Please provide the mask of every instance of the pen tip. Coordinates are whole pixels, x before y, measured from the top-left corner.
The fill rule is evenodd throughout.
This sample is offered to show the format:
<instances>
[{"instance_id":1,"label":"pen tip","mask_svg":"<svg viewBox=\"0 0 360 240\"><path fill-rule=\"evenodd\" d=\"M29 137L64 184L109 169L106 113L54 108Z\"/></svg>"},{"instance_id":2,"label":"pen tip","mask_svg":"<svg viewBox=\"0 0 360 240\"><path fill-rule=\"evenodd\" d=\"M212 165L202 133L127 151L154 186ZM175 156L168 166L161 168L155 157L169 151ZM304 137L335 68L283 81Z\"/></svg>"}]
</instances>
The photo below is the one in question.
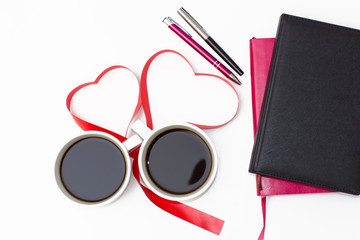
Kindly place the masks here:
<instances>
[{"instance_id":1,"label":"pen tip","mask_svg":"<svg viewBox=\"0 0 360 240\"><path fill-rule=\"evenodd\" d=\"M231 80L232 80L239 85L242 85L241 81L233 74L230 74L230 76Z\"/></svg>"}]
</instances>

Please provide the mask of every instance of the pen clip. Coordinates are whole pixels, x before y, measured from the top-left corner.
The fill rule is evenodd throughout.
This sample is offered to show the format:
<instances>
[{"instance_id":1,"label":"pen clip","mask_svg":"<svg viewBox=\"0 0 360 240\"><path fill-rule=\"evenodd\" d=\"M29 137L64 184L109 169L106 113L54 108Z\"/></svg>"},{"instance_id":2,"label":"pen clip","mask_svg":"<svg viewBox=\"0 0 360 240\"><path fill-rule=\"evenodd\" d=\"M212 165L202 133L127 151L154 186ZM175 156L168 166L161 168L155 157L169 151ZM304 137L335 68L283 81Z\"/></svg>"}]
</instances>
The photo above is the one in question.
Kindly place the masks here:
<instances>
[{"instance_id":1,"label":"pen clip","mask_svg":"<svg viewBox=\"0 0 360 240\"><path fill-rule=\"evenodd\" d=\"M163 22L167 24L167 25L174 24L187 34L188 36L192 38L191 34L188 32L182 27L174 20L170 17L165 17L163 21Z\"/></svg>"}]
</instances>

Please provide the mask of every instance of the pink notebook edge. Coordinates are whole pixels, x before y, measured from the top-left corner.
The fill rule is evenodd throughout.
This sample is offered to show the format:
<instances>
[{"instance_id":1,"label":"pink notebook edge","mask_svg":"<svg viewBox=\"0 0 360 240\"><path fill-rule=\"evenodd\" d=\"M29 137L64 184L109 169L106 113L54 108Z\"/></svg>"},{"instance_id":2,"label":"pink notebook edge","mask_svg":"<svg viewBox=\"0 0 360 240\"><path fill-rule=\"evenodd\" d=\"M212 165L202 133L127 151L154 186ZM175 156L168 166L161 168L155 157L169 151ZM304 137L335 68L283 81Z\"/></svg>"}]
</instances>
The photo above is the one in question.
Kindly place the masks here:
<instances>
[{"instance_id":1,"label":"pink notebook edge","mask_svg":"<svg viewBox=\"0 0 360 240\"><path fill-rule=\"evenodd\" d=\"M269 70L273 48L275 42L275 38L257 38L253 37L250 41L250 55L251 85L252 105L253 117L254 135L255 135L260 114L261 106L267 80L267 74ZM265 176L256 175L256 181L257 195L262 196L290 194L320 193L329 192L334 192L330 190L308 185L284 180ZM263 63L264 68L256 68L255 63L259 64L260 60ZM261 51L263 59L261 60L258 55ZM259 74L258 70L262 71ZM262 49L258 50L260 46Z\"/></svg>"}]
</instances>

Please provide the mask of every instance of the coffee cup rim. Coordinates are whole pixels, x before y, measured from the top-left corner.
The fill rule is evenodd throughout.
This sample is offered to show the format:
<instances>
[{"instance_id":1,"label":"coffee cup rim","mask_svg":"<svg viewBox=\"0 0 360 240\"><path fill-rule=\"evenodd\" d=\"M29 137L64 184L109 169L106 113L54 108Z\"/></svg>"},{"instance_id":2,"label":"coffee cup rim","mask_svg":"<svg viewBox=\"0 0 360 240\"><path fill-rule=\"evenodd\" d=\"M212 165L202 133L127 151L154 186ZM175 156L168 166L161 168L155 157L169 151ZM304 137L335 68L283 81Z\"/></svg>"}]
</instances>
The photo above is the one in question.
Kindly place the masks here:
<instances>
[{"instance_id":1,"label":"coffee cup rim","mask_svg":"<svg viewBox=\"0 0 360 240\"><path fill-rule=\"evenodd\" d=\"M127 150L123 144L116 138L110 134L99 131L86 131L85 133L75 136L62 147L57 156L54 169L55 173L55 179L58 186L65 196L69 199L73 201L82 205L93 206L98 206L108 204L114 201L121 196L129 184L130 180L131 172L131 163L129 155ZM120 186L113 194L106 198L102 200L93 202L82 200L76 197L67 190L63 183L60 170L64 155L70 147L74 145L77 142L83 139L89 138L91 137L97 137L102 138L111 142L117 146L120 150L124 158L125 164L126 169L124 178Z\"/></svg>"},{"instance_id":2,"label":"coffee cup rim","mask_svg":"<svg viewBox=\"0 0 360 240\"><path fill-rule=\"evenodd\" d=\"M176 201L185 201L193 199L198 197L206 192L212 184L216 176L217 172L218 164L218 160L214 145L210 139L204 131L194 125L187 123L174 123L162 126L153 130L152 131L151 135L146 138L141 145L139 152L138 163L140 175L143 181L148 188L152 191L159 196L169 200ZM170 130L174 130L177 129L183 129L188 130L198 135L205 142L209 149L211 154L212 160L211 169L209 174L207 178L203 184L195 190L191 192L184 194L175 194L167 192L160 188L153 182L146 169L146 154L148 149L150 145L156 137L165 132Z\"/></svg>"}]
</instances>

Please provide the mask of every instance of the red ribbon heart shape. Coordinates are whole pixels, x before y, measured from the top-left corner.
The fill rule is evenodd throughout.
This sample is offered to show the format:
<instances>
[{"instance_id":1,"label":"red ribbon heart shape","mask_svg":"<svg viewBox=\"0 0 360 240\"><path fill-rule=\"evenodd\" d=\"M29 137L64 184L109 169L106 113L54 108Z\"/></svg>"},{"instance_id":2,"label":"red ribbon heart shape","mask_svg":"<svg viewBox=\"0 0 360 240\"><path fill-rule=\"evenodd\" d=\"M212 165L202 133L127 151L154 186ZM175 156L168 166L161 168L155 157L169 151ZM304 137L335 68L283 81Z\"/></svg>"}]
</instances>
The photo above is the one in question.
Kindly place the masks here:
<instances>
[{"instance_id":1,"label":"red ribbon heart shape","mask_svg":"<svg viewBox=\"0 0 360 240\"><path fill-rule=\"evenodd\" d=\"M86 131L92 130L97 131L101 131L110 134L115 137L120 141L122 142L126 140L126 137L123 136L107 129L91 123L84 120L74 115L71 111L71 102L74 95L81 89L82 89L87 86L96 84L101 80L104 75L113 70L121 68L130 71L136 78L137 79L136 75L129 69L126 67L120 65L116 65L110 67L106 69L98 76L94 82L91 82L85 83L77 87L70 92L67 97L66 104L68 110L71 115L79 127ZM138 96L138 102L135 108L131 119L129 123L129 127L132 120L133 120L141 106L141 102L140 93Z\"/></svg>"},{"instance_id":2,"label":"red ribbon heart shape","mask_svg":"<svg viewBox=\"0 0 360 240\"><path fill-rule=\"evenodd\" d=\"M237 100L237 106L236 110L230 119L227 120L227 121L217 125L207 125L196 123L190 123L200 128L207 129L220 127L226 124L232 120L235 116L238 110L239 103L239 99L236 91L234 87L226 80L216 75L204 73L195 73L189 61L181 54L173 50L163 50L154 54L146 63L143 69L141 77L140 86L140 93L147 124L149 128L153 129L153 121L150 106L148 90L147 82L148 72L151 65L155 58L162 54L167 53L172 53L177 55L184 59L192 70L195 76L206 76L211 78L215 78L219 80L231 88L234 92L236 96Z\"/></svg>"}]
</instances>

